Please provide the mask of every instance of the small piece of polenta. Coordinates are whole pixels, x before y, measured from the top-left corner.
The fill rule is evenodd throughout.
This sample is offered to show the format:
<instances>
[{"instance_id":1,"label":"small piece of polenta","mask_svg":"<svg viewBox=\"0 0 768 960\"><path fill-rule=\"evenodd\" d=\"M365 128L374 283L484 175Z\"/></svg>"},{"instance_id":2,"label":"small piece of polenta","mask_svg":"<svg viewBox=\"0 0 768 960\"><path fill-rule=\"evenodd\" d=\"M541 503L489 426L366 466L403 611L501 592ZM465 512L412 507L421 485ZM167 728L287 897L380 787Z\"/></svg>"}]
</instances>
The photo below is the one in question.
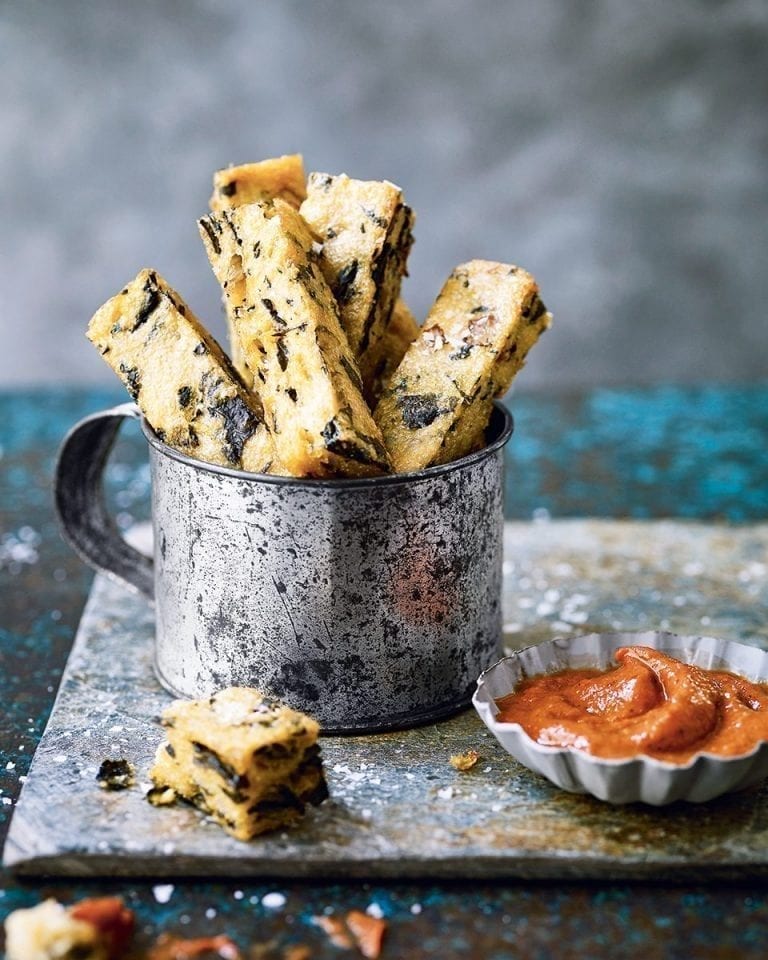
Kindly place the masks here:
<instances>
[{"instance_id":1,"label":"small piece of polenta","mask_svg":"<svg viewBox=\"0 0 768 960\"><path fill-rule=\"evenodd\" d=\"M380 428L396 472L412 471L458 459L482 444L494 397L505 393L540 334L549 326L551 318L539 297L537 284L529 273L513 265L477 260L458 266L450 275L429 314L418 338L413 342L389 382L375 410L375 418Z\"/></svg>"},{"instance_id":2,"label":"small piece of polenta","mask_svg":"<svg viewBox=\"0 0 768 960\"><path fill-rule=\"evenodd\" d=\"M312 237L298 212L278 198L272 203L253 203L200 220L200 230L212 267L232 306L233 319L244 360L252 372L269 426L280 452L280 458L289 475L305 477L373 476L390 471L389 459L379 431L364 400L359 372L340 323L336 303L317 263Z\"/></svg>"},{"instance_id":3,"label":"small piece of polenta","mask_svg":"<svg viewBox=\"0 0 768 960\"><path fill-rule=\"evenodd\" d=\"M318 744L319 725L310 717L266 697L253 688L232 687L197 701L174 701L162 714L167 740L158 747L150 776L154 786L146 798L155 805L164 806L178 798L192 803L214 819L238 840L249 840L261 833L289 826L300 819L307 804L320 804L328 795Z\"/></svg>"},{"instance_id":4,"label":"small piece of polenta","mask_svg":"<svg viewBox=\"0 0 768 960\"><path fill-rule=\"evenodd\" d=\"M259 401L246 389L224 352L180 297L156 271L143 270L122 291L104 304L92 317L86 334L121 379L158 437L168 445L199 460L261 473L268 472L275 464L276 456Z\"/></svg>"}]
</instances>

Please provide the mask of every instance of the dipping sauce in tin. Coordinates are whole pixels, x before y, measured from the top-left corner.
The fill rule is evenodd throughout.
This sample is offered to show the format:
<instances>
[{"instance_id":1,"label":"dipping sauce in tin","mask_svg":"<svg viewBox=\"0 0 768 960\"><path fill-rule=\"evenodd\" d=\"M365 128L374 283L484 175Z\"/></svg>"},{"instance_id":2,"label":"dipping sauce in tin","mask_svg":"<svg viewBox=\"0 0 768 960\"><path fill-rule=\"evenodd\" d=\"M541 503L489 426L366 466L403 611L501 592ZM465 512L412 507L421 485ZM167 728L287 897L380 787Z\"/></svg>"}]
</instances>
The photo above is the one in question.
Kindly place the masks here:
<instances>
[{"instance_id":1,"label":"dipping sauce in tin","mask_svg":"<svg viewBox=\"0 0 768 960\"><path fill-rule=\"evenodd\" d=\"M664 761L683 764L700 752L726 757L746 754L762 741L768 741L768 685L760 685L734 673L692 666L650 647L630 646L615 650L616 666L607 670L573 669L526 678L509 694L497 700L499 722L518 723L530 737L542 745L573 748L602 758L619 759L645 754Z\"/></svg>"}]
</instances>

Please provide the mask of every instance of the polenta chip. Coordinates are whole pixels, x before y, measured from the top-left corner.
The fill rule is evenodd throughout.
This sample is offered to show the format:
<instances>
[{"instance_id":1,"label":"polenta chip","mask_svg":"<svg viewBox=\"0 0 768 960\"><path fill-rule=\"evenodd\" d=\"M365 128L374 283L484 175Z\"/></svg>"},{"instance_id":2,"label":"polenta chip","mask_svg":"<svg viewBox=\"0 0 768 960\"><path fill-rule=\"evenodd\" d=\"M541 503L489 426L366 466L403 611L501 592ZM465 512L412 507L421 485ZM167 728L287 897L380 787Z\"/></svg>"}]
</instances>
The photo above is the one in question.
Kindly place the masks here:
<instances>
[{"instance_id":1,"label":"polenta chip","mask_svg":"<svg viewBox=\"0 0 768 960\"><path fill-rule=\"evenodd\" d=\"M200 230L212 267L230 301L236 331L246 363L254 375L267 420L280 450L280 458L290 475L312 477L379 475L390 470L389 458L371 414L362 397L359 372L339 323L336 302L316 262L312 238L301 216L279 198L272 204L255 203L200 220Z\"/></svg>"},{"instance_id":2,"label":"polenta chip","mask_svg":"<svg viewBox=\"0 0 768 960\"><path fill-rule=\"evenodd\" d=\"M295 154L237 166L232 166L215 172L213 176L213 190L209 203L211 211L218 213L249 203L259 201L265 202L280 198L297 209L306 196L306 179L301 155ZM229 300L225 296L224 300L231 357L234 365L248 387L252 387L252 375L242 357L240 346L235 333Z\"/></svg>"},{"instance_id":3,"label":"polenta chip","mask_svg":"<svg viewBox=\"0 0 768 960\"><path fill-rule=\"evenodd\" d=\"M347 176L311 173L308 180L306 200L302 203L300 212L322 245L319 263L339 306L341 323L360 368L366 398L371 402L376 367L380 357L377 348L387 329L406 269L407 258L412 242L413 213L404 202L401 189L387 181L364 181L351 179Z\"/></svg>"},{"instance_id":4,"label":"polenta chip","mask_svg":"<svg viewBox=\"0 0 768 960\"><path fill-rule=\"evenodd\" d=\"M514 265L477 260L458 266L450 276L432 308L420 334L408 350L381 397L374 413L396 472L412 471L455 460L481 445L494 397L504 394L540 334L549 326L551 318L538 295L538 288L532 276Z\"/></svg>"},{"instance_id":5,"label":"polenta chip","mask_svg":"<svg viewBox=\"0 0 768 960\"><path fill-rule=\"evenodd\" d=\"M261 403L247 390L225 354L180 297L155 270L142 270L137 277L96 312L89 324L87 335L123 382L159 438L176 449L207 462L263 473L277 467L275 450L265 424Z\"/></svg>"}]
</instances>

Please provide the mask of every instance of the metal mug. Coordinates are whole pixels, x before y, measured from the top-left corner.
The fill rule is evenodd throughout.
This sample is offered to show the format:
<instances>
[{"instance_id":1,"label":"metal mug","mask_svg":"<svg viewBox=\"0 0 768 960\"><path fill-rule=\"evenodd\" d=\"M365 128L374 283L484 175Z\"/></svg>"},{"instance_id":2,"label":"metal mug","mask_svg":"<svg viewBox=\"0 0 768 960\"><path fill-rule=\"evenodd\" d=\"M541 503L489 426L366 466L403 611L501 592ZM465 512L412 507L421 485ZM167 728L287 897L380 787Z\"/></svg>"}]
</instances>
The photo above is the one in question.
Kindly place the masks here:
<instances>
[{"instance_id":1,"label":"metal mug","mask_svg":"<svg viewBox=\"0 0 768 960\"><path fill-rule=\"evenodd\" d=\"M60 451L55 480L56 505L65 538L88 564L136 589L156 604L155 667L158 679L173 695L196 698L231 685L253 686L315 716L326 733L371 732L420 724L446 717L469 704L478 674L497 658L501 632L501 576L503 525L503 447L514 429L510 413L496 403L484 448L455 462L412 473L363 479L309 480L252 474L191 459L161 442L132 403L84 418L67 436ZM102 473L123 419L138 418L150 447L154 561L125 543L103 502Z\"/></svg>"}]
</instances>

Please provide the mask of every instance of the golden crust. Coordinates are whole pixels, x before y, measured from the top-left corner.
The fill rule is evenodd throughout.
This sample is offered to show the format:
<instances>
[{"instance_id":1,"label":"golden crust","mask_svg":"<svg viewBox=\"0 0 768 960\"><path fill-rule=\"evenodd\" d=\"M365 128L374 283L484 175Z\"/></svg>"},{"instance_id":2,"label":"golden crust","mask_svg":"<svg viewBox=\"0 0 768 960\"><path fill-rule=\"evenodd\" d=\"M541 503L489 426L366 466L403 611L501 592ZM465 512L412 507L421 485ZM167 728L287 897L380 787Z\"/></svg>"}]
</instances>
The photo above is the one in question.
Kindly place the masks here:
<instances>
[{"instance_id":1,"label":"golden crust","mask_svg":"<svg viewBox=\"0 0 768 960\"><path fill-rule=\"evenodd\" d=\"M252 163L229 167L215 172L213 176L213 191L209 203L210 210L217 213L256 201L270 202L279 197L297 209L306 196L306 179L301 155L294 154ZM244 360L234 326L232 311L225 296L224 301L231 359L244 382L249 388L253 386L253 377Z\"/></svg>"},{"instance_id":2,"label":"golden crust","mask_svg":"<svg viewBox=\"0 0 768 960\"><path fill-rule=\"evenodd\" d=\"M351 179L347 176L312 173L307 181L307 198L301 206L301 214L322 245L319 264L339 306L340 320L360 369L366 398L373 397L372 385L379 356L377 347L388 326L406 268L407 257L412 243L413 213L405 204L401 189L387 181L364 181Z\"/></svg>"},{"instance_id":3,"label":"golden crust","mask_svg":"<svg viewBox=\"0 0 768 960\"><path fill-rule=\"evenodd\" d=\"M339 322L336 304L316 262L311 235L299 213L278 199L272 204L253 203L200 221L201 235L213 268L231 304L235 326L246 363L253 373L266 418L280 451L280 459L289 475L315 477L378 475L389 471L389 460L373 418L362 396L359 372Z\"/></svg>"},{"instance_id":4,"label":"golden crust","mask_svg":"<svg viewBox=\"0 0 768 960\"><path fill-rule=\"evenodd\" d=\"M178 739L197 742L220 755L237 773L245 773L252 761L253 753L271 745L290 743L292 750L303 750L316 742L320 727L315 720L283 704L272 701L253 688L233 687L221 691L209 698L194 701L184 700L174 701L163 713L163 722L167 726L169 740L173 743Z\"/></svg>"},{"instance_id":5,"label":"golden crust","mask_svg":"<svg viewBox=\"0 0 768 960\"><path fill-rule=\"evenodd\" d=\"M434 304L418 338L411 345L384 392L374 414L397 472L411 471L457 459L481 444L494 397L505 393L531 348L552 320L538 296L538 288L531 274L513 265L476 260L455 268Z\"/></svg>"},{"instance_id":6,"label":"golden crust","mask_svg":"<svg viewBox=\"0 0 768 960\"><path fill-rule=\"evenodd\" d=\"M420 328L415 318L403 300L398 300L393 308L388 325L378 343L368 351L367 358L370 371L368 397L369 402L373 408L402 360L409 346L419 334Z\"/></svg>"},{"instance_id":7,"label":"golden crust","mask_svg":"<svg viewBox=\"0 0 768 960\"><path fill-rule=\"evenodd\" d=\"M161 440L180 451L203 461L262 473L270 471L277 458L265 423L261 403L246 389L226 355L181 298L156 271L143 270L121 292L102 306L91 319L87 335L120 378Z\"/></svg>"},{"instance_id":8,"label":"golden crust","mask_svg":"<svg viewBox=\"0 0 768 960\"><path fill-rule=\"evenodd\" d=\"M211 211L217 213L249 203L260 201L271 201L278 197L298 210L306 195L306 179L301 155L295 154L268 159L258 162L232 166L216 171L213 176L213 192L209 202Z\"/></svg>"},{"instance_id":9,"label":"golden crust","mask_svg":"<svg viewBox=\"0 0 768 960\"><path fill-rule=\"evenodd\" d=\"M289 825L301 817L306 803L320 803L327 793L317 742L319 727L313 719L281 704L270 701L251 688L229 688L206 700L174 702L162 715L167 731L167 741L159 746L150 776L161 804L168 803L168 790L214 817L233 836L245 840L265 831Z\"/></svg>"}]
</instances>

